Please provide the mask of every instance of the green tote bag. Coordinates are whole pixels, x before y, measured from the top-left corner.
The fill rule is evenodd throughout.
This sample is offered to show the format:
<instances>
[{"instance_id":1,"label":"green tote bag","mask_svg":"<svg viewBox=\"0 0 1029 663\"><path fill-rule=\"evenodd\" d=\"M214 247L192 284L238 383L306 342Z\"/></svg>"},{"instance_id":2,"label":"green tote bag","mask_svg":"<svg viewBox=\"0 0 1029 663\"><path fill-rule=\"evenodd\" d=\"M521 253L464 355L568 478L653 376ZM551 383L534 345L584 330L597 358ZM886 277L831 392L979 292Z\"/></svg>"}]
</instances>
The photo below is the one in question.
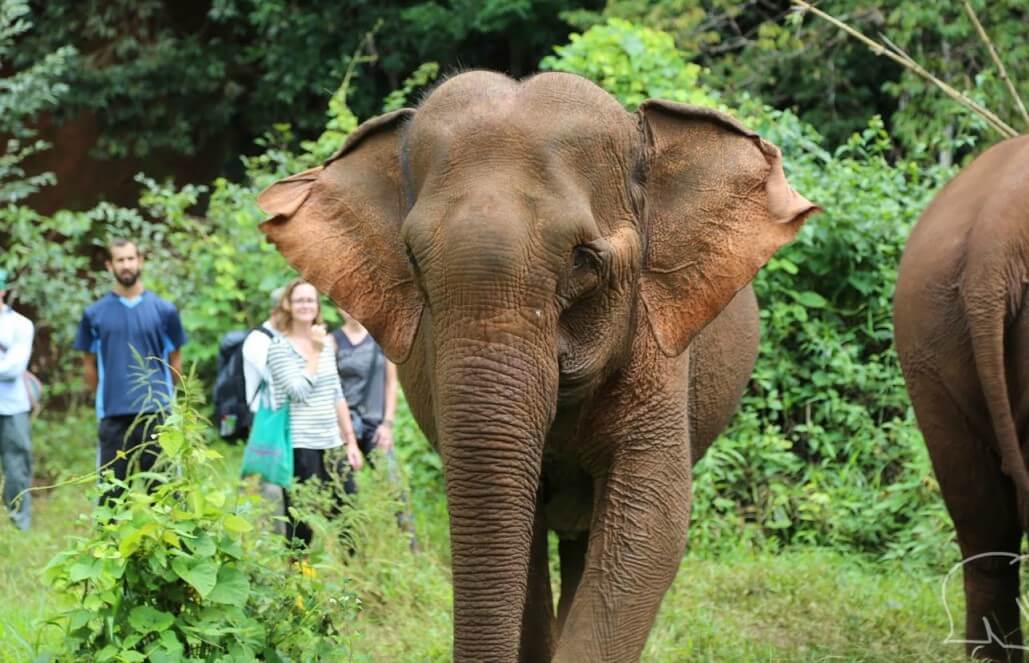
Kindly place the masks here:
<instances>
[{"instance_id":1,"label":"green tote bag","mask_svg":"<svg viewBox=\"0 0 1029 663\"><path fill-rule=\"evenodd\" d=\"M244 452L242 466L242 476L259 475L263 481L288 488L293 476L293 456L289 430L289 405L288 400L277 409L262 405L255 414Z\"/></svg>"}]
</instances>

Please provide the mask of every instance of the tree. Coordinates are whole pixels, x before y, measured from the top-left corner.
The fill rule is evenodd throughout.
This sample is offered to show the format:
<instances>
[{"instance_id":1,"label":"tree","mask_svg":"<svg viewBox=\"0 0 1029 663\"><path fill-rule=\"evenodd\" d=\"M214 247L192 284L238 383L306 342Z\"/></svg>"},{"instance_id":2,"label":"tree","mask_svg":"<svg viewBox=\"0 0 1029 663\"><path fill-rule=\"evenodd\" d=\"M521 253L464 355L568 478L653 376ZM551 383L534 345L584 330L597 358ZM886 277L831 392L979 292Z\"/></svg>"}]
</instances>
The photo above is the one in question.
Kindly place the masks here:
<instances>
[{"instance_id":1,"label":"tree","mask_svg":"<svg viewBox=\"0 0 1029 663\"><path fill-rule=\"evenodd\" d=\"M62 46L52 52L48 52L28 67L0 79L0 134L8 136L5 152L0 158L0 203L15 204L54 180L49 173L26 174L23 165L25 159L48 148L48 144L36 138L36 133L31 127L32 120L40 113L55 106L68 91L68 86L61 80L75 54L74 48ZM29 32L31 25L27 0L0 0L0 68L9 69L15 51L15 39Z\"/></svg>"},{"instance_id":2,"label":"tree","mask_svg":"<svg viewBox=\"0 0 1029 663\"><path fill-rule=\"evenodd\" d=\"M551 44L564 38L569 28L557 15L570 7L600 5L599 0L491 0L411 1L374 4L359 0L330 3L308 0L112 0L88 3L66 0L35 1L41 29L19 40L17 65L26 66L63 43L75 44L80 51L69 65L69 90L56 114L61 122L85 113L96 113L103 127L97 151L106 156L146 155L155 149L194 155L203 145L229 134L234 142L229 151L238 151L277 122L289 121L300 137L315 137L322 127L322 109L347 67L352 54L367 32L377 32L371 49L377 60L354 85L352 104L362 118L377 112L381 99L423 61L439 61L445 69L460 66L492 67L518 74L529 73Z\"/></svg>"},{"instance_id":3,"label":"tree","mask_svg":"<svg viewBox=\"0 0 1029 663\"><path fill-rule=\"evenodd\" d=\"M789 0L751 0L741 3L718 0L609 0L602 13L575 12L565 15L578 25L592 25L607 15L627 18L673 34L678 47L710 71L707 83L731 99L747 92L776 107L794 107L834 145L843 144L854 131L860 131L873 115L881 115L904 155L947 162L954 149L971 154L974 145L995 139L984 122L961 111L955 102L938 93L931 85L885 58L881 58L830 25L815 19L805 19L791 8ZM952 0L825 0L817 6L871 36L886 35L929 70L979 101L990 99L990 107L1012 122L1018 117L1012 99L997 76L988 53L959 2ZM974 1L973 5L1024 98L1029 95L1029 48L1024 27L1029 21L1029 9L1018 0Z\"/></svg>"}]
</instances>

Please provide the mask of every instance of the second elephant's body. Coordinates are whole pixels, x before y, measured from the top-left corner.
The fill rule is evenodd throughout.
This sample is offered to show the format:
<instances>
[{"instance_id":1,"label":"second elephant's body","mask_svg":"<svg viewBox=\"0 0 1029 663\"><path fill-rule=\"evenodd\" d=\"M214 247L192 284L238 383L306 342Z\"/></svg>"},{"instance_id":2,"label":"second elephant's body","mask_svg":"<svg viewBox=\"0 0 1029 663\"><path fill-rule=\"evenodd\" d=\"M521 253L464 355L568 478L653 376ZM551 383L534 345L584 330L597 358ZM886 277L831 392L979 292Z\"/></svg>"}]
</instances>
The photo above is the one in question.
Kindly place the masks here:
<instances>
[{"instance_id":1,"label":"second elephant's body","mask_svg":"<svg viewBox=\"0 0 1029 663\"><path fill-rule=\"evenodd\" d=\"M907 243L899 272L895 302L895 340L905 379L962 552L966 604L966 636L969 653L1006 661L1021 660L1019 553L1029 520L1029 482L1023 449L1029 442L1029 310L1025 307L1029 273L1029 136L998 143L979 157L938 194L920 218Z\"/></svg>"}]
</instances>

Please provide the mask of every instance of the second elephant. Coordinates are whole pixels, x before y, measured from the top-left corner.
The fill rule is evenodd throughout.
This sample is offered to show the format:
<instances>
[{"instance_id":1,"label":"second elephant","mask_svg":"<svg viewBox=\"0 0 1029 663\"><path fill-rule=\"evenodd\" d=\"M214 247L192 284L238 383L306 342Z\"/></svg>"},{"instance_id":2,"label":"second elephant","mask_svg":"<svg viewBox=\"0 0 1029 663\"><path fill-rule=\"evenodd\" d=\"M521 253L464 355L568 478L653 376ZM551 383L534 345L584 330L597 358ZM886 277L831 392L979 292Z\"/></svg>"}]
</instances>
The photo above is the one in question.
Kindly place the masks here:
<instances>
[{"instance_id":1,"label":"second elephant","mask_svg":"<svg viewBox=\"0 0 1029 663\"><path fill-rule=\"evenodd\" d=\"M944 187L921 216L907 243L900 268L895 299L895 336L905 380L963 556L968 653L1003 661L1022 661L1019 560L1023 536L1029 529L1029 481L1024 450L1029 441L1029 315L1026 298L1029 281L1029 137L1019 137L991 147Z\"/></svg>"}]
</instances>

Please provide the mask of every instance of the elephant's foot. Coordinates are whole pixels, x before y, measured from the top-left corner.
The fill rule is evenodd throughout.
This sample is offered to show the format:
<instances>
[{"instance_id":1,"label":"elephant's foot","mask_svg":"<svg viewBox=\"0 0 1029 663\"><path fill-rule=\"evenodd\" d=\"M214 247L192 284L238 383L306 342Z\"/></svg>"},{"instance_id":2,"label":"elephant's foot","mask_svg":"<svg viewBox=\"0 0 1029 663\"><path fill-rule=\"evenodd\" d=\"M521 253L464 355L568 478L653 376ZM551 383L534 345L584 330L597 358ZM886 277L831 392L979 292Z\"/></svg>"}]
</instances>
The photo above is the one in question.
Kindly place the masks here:
<instances>
[{"instance_id":1,"label":"elephant's foot","mask_svg":"<svg viewBox=\"0 0 1029 663\"><path fill-rule=\"evenodd\" d=\"M969 656L978 659L1019 663L1023 660L1023 641L1020 626L1020 613L1017 602L1019 594L1019 564L1011 564L1011 559L1007 557L990 557L966 563L965 570L966 618L966 650Z\"/></svg>"}]
</instances>

